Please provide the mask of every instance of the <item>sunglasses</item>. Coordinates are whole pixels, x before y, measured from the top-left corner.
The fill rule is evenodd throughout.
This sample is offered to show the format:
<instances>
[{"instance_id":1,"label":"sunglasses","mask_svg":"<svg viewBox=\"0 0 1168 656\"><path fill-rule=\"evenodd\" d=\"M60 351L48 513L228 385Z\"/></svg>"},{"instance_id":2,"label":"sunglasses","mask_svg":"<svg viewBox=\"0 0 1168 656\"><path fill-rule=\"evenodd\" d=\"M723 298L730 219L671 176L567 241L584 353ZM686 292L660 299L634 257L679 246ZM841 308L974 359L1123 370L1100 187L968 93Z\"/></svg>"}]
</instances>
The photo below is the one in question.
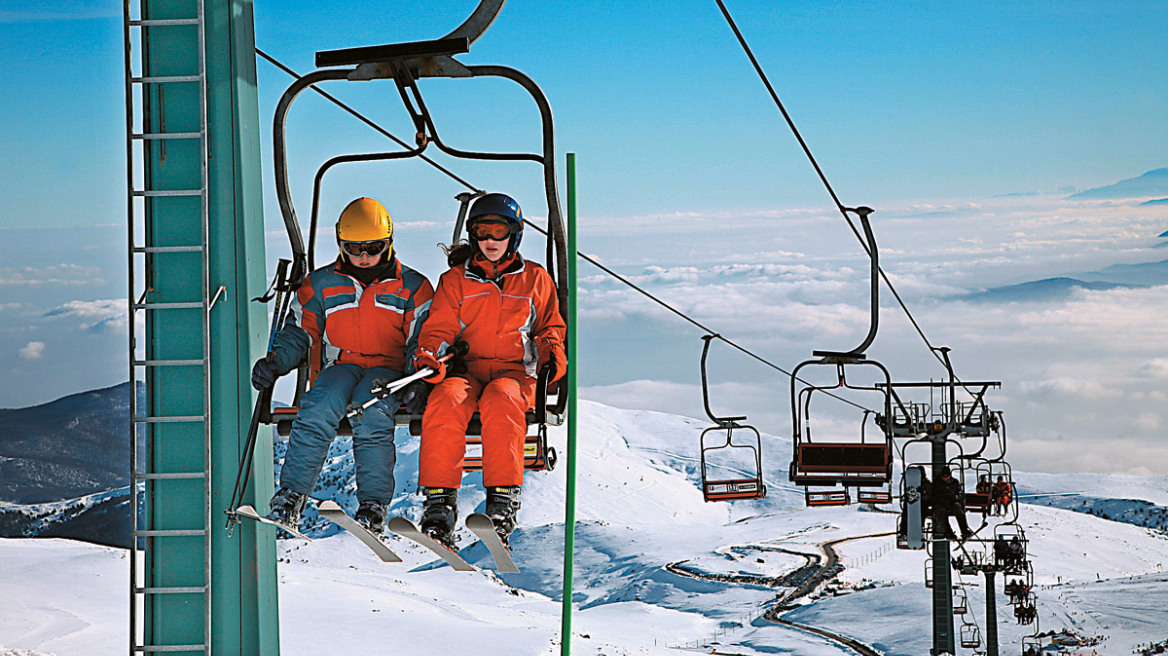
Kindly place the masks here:
<instances>
[{"instance_id":1,"label":"sunglasses","mask_svg":"<svg viewBox=\"0 0 1168 656\"><path fill-rule=\"evenodd\" d=\"M378 256L385 252L389 247L391 243L392 239L386 239L382 240L361 242L353 242L345 241L341 242L341 247L347 255L356 257L365 254L372 256Z\"/></svg>"},{"instance_id":2,"label":"sunglasses","mask_svg":"<svg viewBox=\"0 0 1168 656\"><path fill-rule=\"evenodd\" d=\"M477 240L489 239L499 241L507 239L512 233L510 225L501 223L476 223L470 227L470 232L472 237Z\"/></svg>"}]
</instances>

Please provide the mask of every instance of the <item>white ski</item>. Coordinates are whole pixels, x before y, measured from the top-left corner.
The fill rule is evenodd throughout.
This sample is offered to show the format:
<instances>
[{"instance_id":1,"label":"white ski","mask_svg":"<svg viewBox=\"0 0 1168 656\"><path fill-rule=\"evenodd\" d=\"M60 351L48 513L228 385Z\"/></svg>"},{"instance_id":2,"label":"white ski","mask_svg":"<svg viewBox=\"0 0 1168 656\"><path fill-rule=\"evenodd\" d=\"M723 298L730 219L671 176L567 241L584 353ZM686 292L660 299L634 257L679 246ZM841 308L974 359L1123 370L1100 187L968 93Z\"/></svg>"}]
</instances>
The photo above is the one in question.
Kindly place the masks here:
<instances>
[{"instance_id":1,"label":"white ski","mask_svg":"<svg viewBox=\"0 0 1168 656\"><path fill-rule=\"evenodd\" d=\"M368 547L384 562L402 562L401 558L394 552L376 535L367 529L349 515L337 504L331 500L325 500L318 505L318 512L323 516L355 536Z\"/></svg>"},{"instance_id":2,"label":"white ski","mask_svg":"<svg viewBox=\"0 0 1168 656\"><path fill-rule=\"evenodd\" d=\"M467 562L454 551L443 544L426 535L409 520L403 517L392 517L388 523L388 528L395 533L411 540L423 546L432 551L457 571L475 571L475 567Z\"/></svg>"},{"instance_id":3,"label":"white ski","mask_svg":"<svg viewBox=\"0 0 1168 656\"><path fill-rule=\"evenodd\" d=\"M491 519L487 515L480 513L474 513L467 516L465 524L487 547L495 561L497 571L505 573L520 573L519 569L514 562L507 547L500 538Z\"/></svg>"},{"instance_id":4,"label":"white ski","mask_svg":"<svg viewBox=\"0 0 1168 656\"><path fill-rule=\"evenodd\" d=\"M250 505L243 505L236 509L236 514L256 521L274 526L298 538L306 540L312 540L308 537L295 528L269 519L261 515Z\"/></svg>"}]
</instances>

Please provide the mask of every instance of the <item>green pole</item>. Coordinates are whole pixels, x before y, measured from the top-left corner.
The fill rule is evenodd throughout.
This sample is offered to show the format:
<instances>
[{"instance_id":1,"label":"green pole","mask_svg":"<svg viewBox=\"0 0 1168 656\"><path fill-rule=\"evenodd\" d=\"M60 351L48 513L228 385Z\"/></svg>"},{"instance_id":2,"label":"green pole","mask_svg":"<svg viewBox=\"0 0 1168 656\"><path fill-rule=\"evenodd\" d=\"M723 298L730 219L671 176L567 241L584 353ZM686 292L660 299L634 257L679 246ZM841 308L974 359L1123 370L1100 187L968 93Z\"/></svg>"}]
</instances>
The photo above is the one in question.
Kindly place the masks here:
<instances>
[{"instance_id":1,"label":"green pole","mask_svg":"<svg viewBox=\"0 0 1168 656\"><path fill-rule=\"evenodd\" d=\"M566 462L567 485L565 507L565 546L562 603L561 656L569 656L571 644L571 624L573 585L575 522L575 504L577 416L577 374L579 367L577 356L577 258L576 225L577 210L576 199L575 153L567 153L567 235L568 263L568 316L567 349L569 365L566 377L568 400L568 426Z\"/></svg>"}]
</instances>

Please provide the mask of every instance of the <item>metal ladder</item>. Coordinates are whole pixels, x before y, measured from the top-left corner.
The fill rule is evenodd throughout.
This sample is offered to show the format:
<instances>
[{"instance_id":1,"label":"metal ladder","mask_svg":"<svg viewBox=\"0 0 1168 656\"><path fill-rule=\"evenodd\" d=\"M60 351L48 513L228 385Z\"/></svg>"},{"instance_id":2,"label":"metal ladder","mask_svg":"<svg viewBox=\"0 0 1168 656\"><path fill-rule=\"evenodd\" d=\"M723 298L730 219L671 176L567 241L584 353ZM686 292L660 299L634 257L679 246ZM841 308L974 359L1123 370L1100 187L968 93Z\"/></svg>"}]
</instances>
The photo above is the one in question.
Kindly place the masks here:
<instances>
[{"instance_id":1,"label":"metal ladder","mask_svg":"<svg viewBox=\"0 0 1168 656\"><path fill-rule=\"evenodd\" d=\"M211 447L210 312L217 298L210 295L208 244L208 129L204 0L190 2L194 17L144 19L146 0L124 0L124 26L128 196L131 489L130 655L160 652L211 653ZM149 215L156 202L173 202L174 197L199 197L202 233L198 243L158 245ZM150 37L187 39L197 30L198 70L177 75L151 75L147 61L151 45L163 50ZM199 130L168 132L147 123L163 123L162 112L149 121L151 102L161 107L164 91L183 87L190 94L190 84L198 87ZM155 383L182 369L202 372L202 408L191 412L167 414L155 392ZM201 312L202 332L201 357L174 358L159 353L153 338L178 321L175 315L197 309ZM199 145L198 179L181 184L181 188L161 189L152 174L152 157L165 157L167 148L194 141ZM155 282L174 272L158 262L184 254L199 254L202 291L183 298L155 290ZM201 468L195 463L180 470L157 461L170 447L165 439L177 425L201 425L203 437ZM178 484L196 497L200 480L203 499L202 521L196 525L168 526L159 509L167 505ZM201 582L197 572L183 585L176 585L157 553L200 550L204 558ZM163 631L169 609L180 607L188 614L201 605L203 614L202 637L189 630L179 644L156 644L175 640ZM143 344L135 325L140 318L146 323ZM139 404L139 382L145 382L146 402Z\"/></svg>"}]
</instances>

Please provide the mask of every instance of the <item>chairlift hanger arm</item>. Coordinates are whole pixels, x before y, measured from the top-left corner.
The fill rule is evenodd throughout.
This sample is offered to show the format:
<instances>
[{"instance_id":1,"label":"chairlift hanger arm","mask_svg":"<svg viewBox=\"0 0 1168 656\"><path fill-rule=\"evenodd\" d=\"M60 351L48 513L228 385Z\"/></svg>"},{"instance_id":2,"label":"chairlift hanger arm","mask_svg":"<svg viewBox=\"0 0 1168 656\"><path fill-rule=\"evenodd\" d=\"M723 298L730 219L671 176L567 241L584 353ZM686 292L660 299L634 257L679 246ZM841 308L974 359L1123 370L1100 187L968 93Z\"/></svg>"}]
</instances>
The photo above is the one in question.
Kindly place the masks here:
<instances>
[{"instance_id":1,"label":"chairlift hanger arm","mask_svg":"<svg viewBox=\"0 0 1168 656\"><path fill-rule=\"evenodd\" d=\"M736 422L746 420L747 416L725 417L716 417L712 412L709 401L709 393L706 362L710 345L713 339L721 337L715 333L702 336L703 348L700 363L703 397L704 406L706 413L712 421L722 427L730 428L733 427L740 427Z\"/></svg>"},{"instance_id":2,"label":"chairlift hanger arm","mask_svg":"<svg viewBox=\"0 0 1168 656\"><path fill-rule=\"evenodd\" d=\"M865 352L874 340L877 334L879 319L879 279L880 274L878 248L870 225L869 216L874 210L865 206L854 208L846 208L841 205L840 210L847 216L848 212L855 213L859 218L863 231L863 242L870 260L870 324L868 333L859 345L847 352L823 351L814 351L813 355L842 360L853 359L863 359Z\"/></svg>"},{"instance_id":3,"label":"chairlift hanger arm","mask_svg":"<svg viewBox=\"0 0 1168 656\"><path fill-rule=\"evenodd\" d=\"M506 0L482 0L471 15L458 27L442 38L446 39L455 38L466 38L469 43L473 43L491 26L501 10Z\"/></svg>"},{"instance_id":4,"label":"chairlift hanger arm","mask_svg":"<svg viewBox=\"0 0 1168 656\"><path fill-rule=\"evenodd\" d=\"M289 188L286 142L286 132L287 114L292 103L301 92L321 81L345 79L348 75L346 70L323 70L311 73L297 79L285 91L277 105L273 125L273 152L276 194L290 242L293 255L293 265L291 279L295 284L307 274L306 263L307 255L302 232L297 219Z\"/></svg>"}]
</instances>

